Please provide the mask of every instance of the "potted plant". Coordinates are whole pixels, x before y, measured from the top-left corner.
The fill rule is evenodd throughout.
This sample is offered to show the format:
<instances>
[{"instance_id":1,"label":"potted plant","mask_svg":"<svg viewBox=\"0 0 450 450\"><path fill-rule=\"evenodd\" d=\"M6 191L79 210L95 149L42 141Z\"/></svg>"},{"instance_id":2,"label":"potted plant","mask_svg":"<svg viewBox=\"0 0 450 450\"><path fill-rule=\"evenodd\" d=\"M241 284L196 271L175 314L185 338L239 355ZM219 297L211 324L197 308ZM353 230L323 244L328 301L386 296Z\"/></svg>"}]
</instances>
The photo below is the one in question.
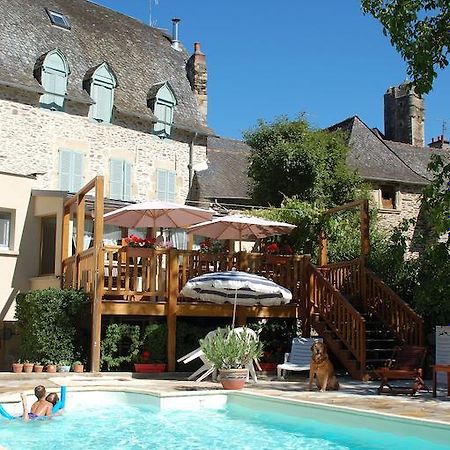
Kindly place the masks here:
<instances>
[{"instance_id":1,"label":"potted plant","mask_svg":"<svg viewBox=\"0 0 450 450\"><path fill-rule=\"evenodd\" d=\"M84 366L82 362L80 361L75 361L73 364L73 372L78 373L83 373L84 369Z\"/></svg>"},{"instance_id":2,"label":"potted plant","mask_svg":"<svg viewBox=\"0 0 450 450\"><path fill-rule=\"evenodd\" d=\"M47 361L46 366L46 372L49 373L56 373L57 371L57 366L51 361Z\"/></svg>"},{"instance_id":3,"label":"potted plant","mask_svg":"<svg viewBox=\"0 0 450 450\"><path fill-rule=\"evenodd\" d=\"M42 373L44 368L44 364L43 366L39 361L34 364L34 372L38 373Z\"/></svg>"},{"instance_id":4,"label":"potted plant","mask_svg":"<svg viewBox=\"0 0 450 450\"><path fill-rule=\"evenodd\" d=\"M147 239L145 238L141 238L135 235L131 235L124 239L124 243L126 244L126 252L128 257L137 257L150 256L154 253L151 252L156 248L156 238L151 238ZM148 249L145 251L141 250L143 249Z\"/></svg>"},{"instance_id":5,"label":"potted plant","mask_svg":"<svg viewBox=\"0 0 450 450\"><path fill-rule=\"evenodd\" d=\"M33 373L34 363L32 363L27 360L25 360L23 364L23 371L26 373Z\"/></svg>"},{"instance_id":6,"label":"potted plant","mask_svg":"<svg viewBox=\"0 0 450 450\"><path fill-rule=\"evenodd\" d=\"M57 368L58 372L63 373L70 372L71 365L69 361L65 360L63 360L59 362Z\"/></svg>"},{"instance_id":7,"label":"potted plant","mask_svg":"<svg viewBox=\"0 0 450 450\"><path fill-rule=\"evenodd\" d=\"M134 371L138 373L158 373L166 371L166 364L164 361L166 353L166 327L161 324L150 324L144 329L141 347L144 349L134 362Z\"/></svg>"},{"instance_id":8,"label":"potted plant","mask_svg":"<svg viewBox=\"0 0 450 450\"><path fill-rule=\"evenodd\" d=\"M23 364L19 358L17 361L18 362L13 363L12 366L13 373L21 373L23 370Z\"/></svg>"},{"instance_id":9,"label":"potted plant","mask_svg":"<svg viewBox=\"0 0 450 450\"><path fill-rule=\"evenodd\" d=\"M219 371L220 381L224 389L242 389L248 377L248 366L254 359L258 359L262 354L262 343L256 338L244 332L240 334L234 333L228 326L226 329L218 328L212 337L200 341L201 348L207 358Z\"/></svg>"}]
</instances>

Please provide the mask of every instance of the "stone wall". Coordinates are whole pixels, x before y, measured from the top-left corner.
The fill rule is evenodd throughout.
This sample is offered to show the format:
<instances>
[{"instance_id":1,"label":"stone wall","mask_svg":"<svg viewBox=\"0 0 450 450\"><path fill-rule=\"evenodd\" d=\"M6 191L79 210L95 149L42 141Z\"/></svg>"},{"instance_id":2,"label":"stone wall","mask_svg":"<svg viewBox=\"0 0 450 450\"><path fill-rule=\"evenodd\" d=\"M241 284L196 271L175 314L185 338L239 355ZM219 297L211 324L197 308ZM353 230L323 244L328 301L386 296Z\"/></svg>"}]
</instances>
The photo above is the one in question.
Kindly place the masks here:
<instances>
[{"instance_id":1,"label":"stone wall","mask_svg":"<svg viewBox=\"0 0 450 450\"><path fill-rule=\"evenodd\" d=\"M111 158L120 158L132 162L132 199L138 201L155 198L156 194L156 168L176 171L176 201L184 202L188 194L189 186L189 151L192 135L174 129L174 139L161 139L151 133L152 125L139 118L128 117L126 124L122 116L120 124L101 124L90 121L86 116L42 109L35 105L39 97L34 93L14 92L10 89L0 91L0 160L1 170L23 174L40 173L35 188L40 189L59 189L59 152L61 148L75 150L84 153L84 182L87 182L96 175L105 175L105 195L109 196L109 167ZM206 160L206 141L198 138L193 148L193 164L197 164ZM69 104L67 109L72 112L75 106ZM21 103L11 100L18 99Z\"/></svg>"}]
</instances>

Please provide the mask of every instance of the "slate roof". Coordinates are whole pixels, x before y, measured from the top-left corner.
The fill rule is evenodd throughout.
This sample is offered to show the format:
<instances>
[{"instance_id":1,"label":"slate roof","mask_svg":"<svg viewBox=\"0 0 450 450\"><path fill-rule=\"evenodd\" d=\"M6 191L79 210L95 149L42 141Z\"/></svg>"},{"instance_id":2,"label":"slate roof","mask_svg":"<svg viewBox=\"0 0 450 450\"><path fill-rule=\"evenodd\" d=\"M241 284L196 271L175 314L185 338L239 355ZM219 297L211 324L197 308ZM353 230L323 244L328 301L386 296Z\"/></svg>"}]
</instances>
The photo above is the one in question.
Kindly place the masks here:
<instances>
[{"instance_id":1,"label":"slate roof","mask_svg":"<svg viewBox=\"0 0 450 450\"><path fill-rule=\"evenodd\" d=\"M249 199L250 179L247 174L248 164L248 158L250 151L250 147L243 142L238 140L216 137L208 137L207 142L207 153L208 167L207 169L196 172L197 181L200 189L200 196L204 199L240 199L245 200Z\"/></svg>"},{"instance_id":2,"label":"slate roof","mask_svg":"<svg viewBox=\"0 0 450 450\"><path fill-rule=\"evenodd\" d=\"M33 69L40 56L55 48L59 48L66 56L71 71L68 84L68 98L88 104L91 100L82 87L83 79L87 71L106 61L117 77L118 84L115 94L115 106L119 111L150 120L155 120L147 105L148 90L155 84L169 81L175 93L178 103L174 111L174 127L211 134L204 121L186 75L186 63L189 55L183 47L180 52L172 48L170 39L164 32L115 11L85 0L0 0L1 19L0 34L1 49L0 56L0 84L20 87L42 93L42 88L33 76ZM62 13L70 20L71 30L62 29L52 25L44 8Z\"/></svg>"},{"instance_id":3,"label":"slate roof","mask_svg":"<svg viewBox=\"0 0 450 450\"><path fill-rule=\"evenodd\" d=\"M432 150L415 147L413 152L421 154L416 157L405 153L400 147L405 145L383 139L379 132L371 129L356 115L328 128L330 131L341 130L347 134L350 151L347 158L348 165L356 170L364 179L378 181L399 182L408 184L423 185L428 183L430 176L427 172L428 161Z\"/></svg>"}]
</instances>

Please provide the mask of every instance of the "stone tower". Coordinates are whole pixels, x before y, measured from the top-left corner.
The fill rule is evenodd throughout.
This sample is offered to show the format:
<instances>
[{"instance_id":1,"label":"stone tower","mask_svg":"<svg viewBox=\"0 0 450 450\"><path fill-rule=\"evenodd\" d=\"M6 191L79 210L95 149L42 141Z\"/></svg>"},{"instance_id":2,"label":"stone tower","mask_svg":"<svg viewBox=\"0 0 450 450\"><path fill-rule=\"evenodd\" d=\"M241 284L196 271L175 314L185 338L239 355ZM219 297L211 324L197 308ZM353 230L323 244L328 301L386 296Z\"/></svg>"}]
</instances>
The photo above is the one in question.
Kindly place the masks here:
<instances>
[{"instance_id":1,"label":"stone tower","mask_svg":"<svg viewBox=\"0 0 450 450\"><path fill-rule=\"evenodd\" d=\"M384 96L384 111L385 133L385 138L389 140L406 143L421 147L424 147L424 116L425 114L423 98L415 93L414 89L408 82L396 87L389 88Z\"/></svg>"},{"instance_id":2,"label":"stone tower","mask_svg":"<svg viewBox=\"0 0 450 450\"><path fill-rule=\"evenodd\" d=\"M194 45L194 52L188 61L186 66L187 74L192 90L195 93L200 110L206 123L208 99L207 98L207 71L205 54L200 51L200 43L196 42Z\"/></svg>"}]
</instances>

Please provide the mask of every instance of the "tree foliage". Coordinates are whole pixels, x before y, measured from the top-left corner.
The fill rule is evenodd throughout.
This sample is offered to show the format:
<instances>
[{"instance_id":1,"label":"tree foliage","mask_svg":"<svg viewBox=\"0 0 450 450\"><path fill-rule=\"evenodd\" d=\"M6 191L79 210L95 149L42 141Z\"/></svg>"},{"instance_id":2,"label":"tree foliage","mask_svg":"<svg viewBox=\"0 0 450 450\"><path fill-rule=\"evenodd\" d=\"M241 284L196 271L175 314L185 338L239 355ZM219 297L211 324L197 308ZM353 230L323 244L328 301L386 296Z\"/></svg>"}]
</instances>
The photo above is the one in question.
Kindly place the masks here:
<instances>
[{"instance_id":1,"label":"tree foliage","mask_svg":"<svg viewBox=\"0 0 450 450\"><path fill-rule=\"evenodd\" d=\"M329 207L355 199L363 186L363 181L356 173L348 168L346 164L346 158L348 150L343 133L312 129L304 118L302 117L290 122L287 118L280 118L271 123L260 120L255 128L244 133L245 141L252 149L250 157L249 174L254 182L252 194L255 202L265 205L279 206L285 197L297 196L298 201L313 202L321 207Z\"/></svg>"},{"instance_id":2,"label":"tree foliage","mask_svg":"<svg viewBox=\"0 0 450 450\"><path fill-rule=\"evenodd\" d=\"M392 44L402 56L408 65L408 73L413 81L417 92L421 94L429 92L432 88L433 80L437 76L436 68L444 69L449 63L448 57L450 46L450 0L362 0L362 6L364 11L380 21L384 28L384 34L389 35Z\"/></svg>"}]
</instances>

